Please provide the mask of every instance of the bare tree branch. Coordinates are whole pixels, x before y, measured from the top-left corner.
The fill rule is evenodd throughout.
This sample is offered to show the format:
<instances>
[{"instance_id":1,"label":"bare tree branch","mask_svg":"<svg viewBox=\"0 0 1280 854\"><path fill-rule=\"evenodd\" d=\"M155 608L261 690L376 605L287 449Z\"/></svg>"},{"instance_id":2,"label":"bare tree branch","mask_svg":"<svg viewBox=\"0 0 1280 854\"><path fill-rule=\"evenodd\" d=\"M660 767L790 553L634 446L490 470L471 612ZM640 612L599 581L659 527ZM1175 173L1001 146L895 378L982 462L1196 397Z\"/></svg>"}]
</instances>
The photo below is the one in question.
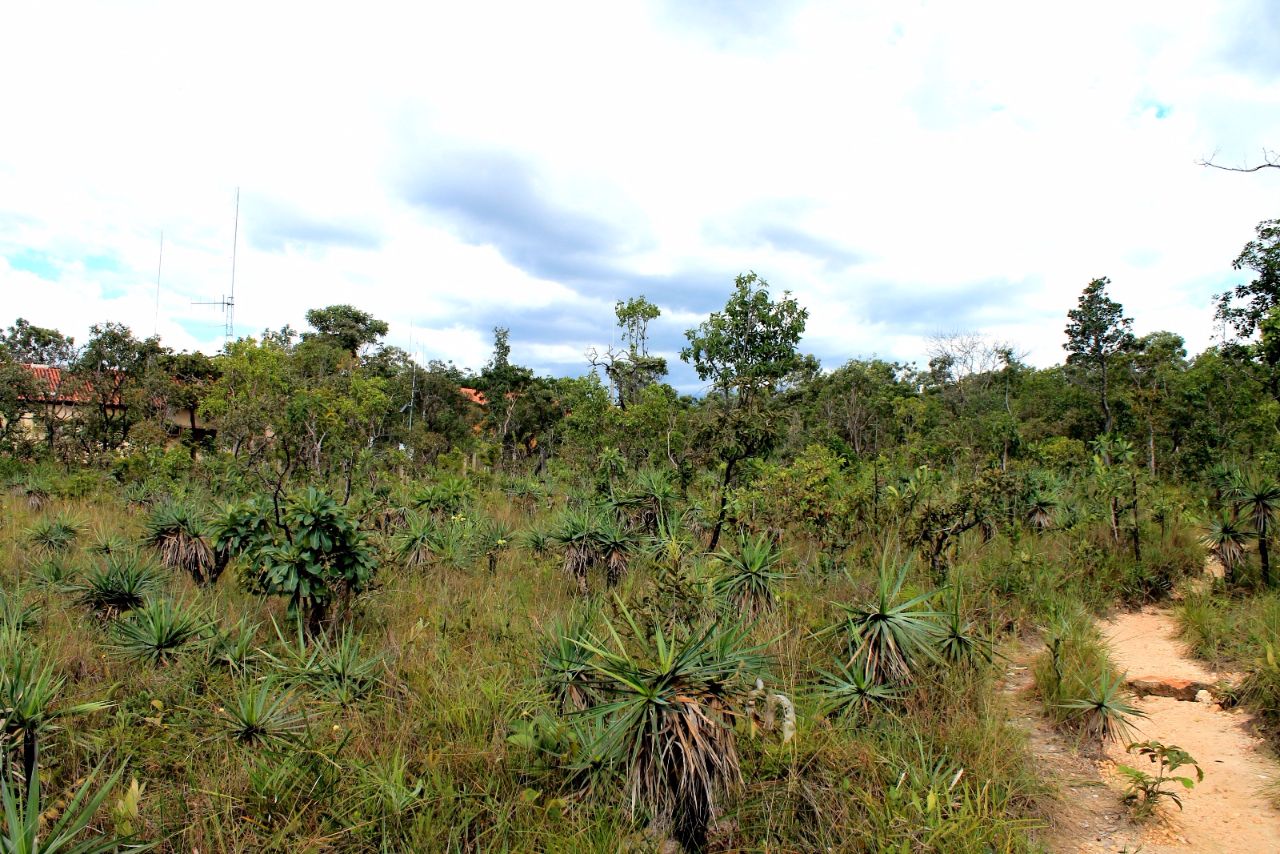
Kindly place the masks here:
<instances>
[{"instance_id":1,"label":"bare tree branch","mask_svg":"<svg viewBox=\"0 0 1280 854\"><path fill-rule=\"evenodd\" d=\"M1197 165L1219 169L1225 171L1252 173L1268 168L1280 168L1280 155L1275 151L1263 149L1263 162L1250 167L1246 166L1239 167L1225 166L1214 162L1215 153L1211 158L1198 160Z\"/></svg>"}]
</instances>

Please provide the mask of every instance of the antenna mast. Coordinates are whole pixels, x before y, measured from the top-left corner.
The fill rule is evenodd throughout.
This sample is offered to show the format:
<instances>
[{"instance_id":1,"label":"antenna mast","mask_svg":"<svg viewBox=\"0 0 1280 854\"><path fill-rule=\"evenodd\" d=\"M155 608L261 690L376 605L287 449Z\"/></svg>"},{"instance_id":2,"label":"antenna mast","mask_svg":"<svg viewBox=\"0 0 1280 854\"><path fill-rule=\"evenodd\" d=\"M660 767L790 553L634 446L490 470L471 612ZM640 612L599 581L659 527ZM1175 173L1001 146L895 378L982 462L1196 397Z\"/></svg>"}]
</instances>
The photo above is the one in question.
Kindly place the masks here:
<instances>
[{"instance_id":1,"label":"antenna mast","mask_svg":"<svg viewBox=\"0 0 1280 854\"><path fill-rule=\"evenodd\" d=\"M158 336L158 318L160 303L160 291L161 273L163 256L164 234L162 229L160 237L159 259L158 260L156 284L155 312L153 328L153 336Z\"/></svg>"},{"instance_id":2,"label":"antenna mast","mask_svg":"<svg viewBox=\"0 0 1280 854\"><path fill-rule=\"evenodd\" d=\"M220 306L224 312L224 333L225 343L229 344L234 338L235 333L234 318L234 308L235 300L234 296L236 257L238 242L238 216L240 193L240 187L236 188L235 216L233 230L233 249L231 263L231 280L230 293L217 301L201 302L193 302L192 305L209 305Z\"/></svg>"}]
</instances>

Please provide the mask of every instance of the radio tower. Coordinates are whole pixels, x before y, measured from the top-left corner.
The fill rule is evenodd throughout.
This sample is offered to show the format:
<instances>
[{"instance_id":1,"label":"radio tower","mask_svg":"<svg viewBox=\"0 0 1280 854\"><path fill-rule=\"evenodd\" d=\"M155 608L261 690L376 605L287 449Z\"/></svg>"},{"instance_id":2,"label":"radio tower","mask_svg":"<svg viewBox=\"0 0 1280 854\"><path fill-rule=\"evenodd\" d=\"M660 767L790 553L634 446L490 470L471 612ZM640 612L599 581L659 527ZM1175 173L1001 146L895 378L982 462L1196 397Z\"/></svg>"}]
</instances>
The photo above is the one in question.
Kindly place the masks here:
<instances>
[{"instance_id":1,"label":"radio tower","mask_svg":"<svg viewBox=\"0 0 1280 854\"><path fill-rule=\"evenodd\" d=\"M219 301L203 302L193 302L194 305L211 305L220 306L224 313L224 343L230 343L235 337L234 313L235 297L234 299L236 256L238 243L238 215L240 191L238 186L236 190L235 215L233 229L233 249L231 263L231 272L230 293L221 297Z\"/></svg>"}]
</instances>

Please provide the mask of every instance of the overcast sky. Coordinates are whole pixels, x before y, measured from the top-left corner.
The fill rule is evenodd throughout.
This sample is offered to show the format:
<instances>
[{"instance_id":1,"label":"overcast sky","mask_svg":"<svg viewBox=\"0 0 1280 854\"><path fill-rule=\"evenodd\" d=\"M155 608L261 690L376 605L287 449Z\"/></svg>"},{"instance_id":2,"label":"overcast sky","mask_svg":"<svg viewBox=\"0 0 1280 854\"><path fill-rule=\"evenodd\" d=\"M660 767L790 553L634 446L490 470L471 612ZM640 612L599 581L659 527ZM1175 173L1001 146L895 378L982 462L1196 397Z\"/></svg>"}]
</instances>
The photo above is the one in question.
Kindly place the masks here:
<instances>
[{"instance_id":1,"label":"overcast sky","mask_svg":"<svg viewBox=\"0 0 1280 854\"><path fill-rule=\"evenodd\" d=\"M1230 265L1261 219L1280 217L1280 169L1245 176L1196 166L1202 156L1240 165L1280 147L1280 2L876 3L607 2L353 4L7 3L0 13L0 326L20 316L83 338L91 323L113 319L180 349L218 350L223 340L221 311L192 301L219 299L229 288L236 188L241 188L236 282L236 332L305 325L306 308L349 302L391 322L391 343L477 369L487 358L494 324L511 327L514 359L551 374L582 374L585 350L614 340L613 301L643 293L665 312L652 328L656 349L675 361L684 330L724 303L736 273L752 269L811 309L804 346L830 368L859 355L923 361L931 334L979 330L1013 342L1038 366L1060 362L1065 314L1091 278L1107 275L1140 332L1173 329L1196 351L1211 343L1211 295L1242 280ZM157 320L156 277L162 230L165 238ZM678 386L697 386L687 368L674 374Z\"/></svg>"}]
</instances>

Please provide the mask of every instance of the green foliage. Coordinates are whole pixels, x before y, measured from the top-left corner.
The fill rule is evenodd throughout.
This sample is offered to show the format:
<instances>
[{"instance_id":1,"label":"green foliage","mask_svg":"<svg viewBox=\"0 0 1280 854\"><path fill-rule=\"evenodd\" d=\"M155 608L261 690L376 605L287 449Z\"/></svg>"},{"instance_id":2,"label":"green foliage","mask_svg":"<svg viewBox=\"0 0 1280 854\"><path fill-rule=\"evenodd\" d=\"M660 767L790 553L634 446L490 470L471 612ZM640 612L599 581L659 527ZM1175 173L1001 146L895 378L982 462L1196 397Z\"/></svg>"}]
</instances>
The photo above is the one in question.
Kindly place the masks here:
<instances>
[{"instance_id":1,"label":"green foliage","mask_svg":"<svg viewBox=\"0 0 1280 854\"><path fill-rule=\"evenodd\" d=\"M115 652L122 657L147 663L156 666L166 666L190 646L204 639L210 627L207 616L187 605L164 599L156 599L134 610L112 625Z\"/></svg>"},{"instance_id":2,"label":"green foliage","mask_svg":"<svg viewBox=\"0 0 1280 854\"><path fill-rule=\"evenodd\" d=\"M622 776L631 808L642 807L657 827L666 828L688 849L697 850L705 845L707 829L719 800L735 787L739 774L735 739L728 716L749 690L749 681L767 664L761 646L750 643L743 628L716 623L682 641L668 637L660 625L640 626L620 602L621 625L605 620L606 640L595 636L579 645L592 656L590 662L604 700L582 714L601 723L600 736L592 747L593 769Z\"/></svg>"},{"instance_id":3,"label":"green foliage","mask_svg":"<svg viewBox=\"0 0 1280 854\"><path fill-rule=\"evenodd\" d=\"M299 620L306 618L308 630L315 633L322 627L329 606L336 597L347 597L364 591L372 580L378 564L363 534L345 509L320 490L310 487L286 500L283 515L285 541L259 547L253 557L253 571L245 579L252 592L287 597L289 613Z\"/></svg>"},{"instance_id":4,"label":"green foliage","mask_svg":"<svg viewBox=\"0 0 1280 854\"><path fill-rule=\"evenodd\" d=\"M821 671L820 695L822 712L856 720L878 709L888 708L903 699L902 689L881 682L865 663L839 664L835 672Z\"/></svg>"},{"instance_id":5,"label":"green foliage","mask_svg":"<svg viewBox=\"0 0 1280 854\"><path fill-rule=\"evenodd\" d=\"M64 515L60 515L52 518L43 517L27 530L25 536L38 555L45 557L52 557L64 554L74 545L82 527L71 518Z\"/></svg>"},{"instance_id":6,"label":"green foliage","mask_svg":"<svg viewBox=\"0 0 1280 854\"><path fill-rule=\"evenodd\" d=\"M895 565L886 551L880 566L875 594L872 599L856 604L833 603L843 613L840 621L824 630L824 634L837 634L846 650L846 667L859 667L877 683L886 684L912 681L926 663L938 661L937 643L939 613L926 607L936 594L931 592L910 596L903 593L903 588L912 565L911 559Z\"/></svg>"},{"instance_id":7,"label":"green foliage","mask_svg":"<svg viewBox=\"0 0 1280 854\"><path fill-rule=\"evenodd\" d=\"M279 691L273 679L267 678L258 681L242 684L230 700L223 703L218 721L230 739L246 747L288 749L297 735L305 729L306 719L294 709L292 693Z\"/></svg>"},{"instance_id":8,"label":"green foliage","mask_svg":"<svg viewBox=\"0 0 1280 854\"><path fill-rule=\"evenodd\" d=\"M66 802L59 800L56 810L45 798L38 775L32 776L23 795L14 791L7 774L0 776L0 805L3 809L3 828L0 832L0 848L8 854L110 854L121 851L142 852L155 846L136 843L130 835L104 834L91 827L96 814L119 782L124 769L120 768L99 782L98 777L102 770L101 764L89 774ZM56 813L56 819L49 820L50 813Z\"/></svg>"},{"instance_id":9,"label":"green foliage","mask_svg":"<svg viewBox=\"0 0 1280 854\"><path fill-rule=\"evenodd\" d=\"M155 507L148 515L144 530L144 543L158 552L162 565L171 569L187 573L197 585L215 582L219 573L214 551L206 541L206 524L198 513L189 505L174 502Z\"/></svg>"},{"instance_id":10,"label":"green foliage","mask_svg":"<svg viewBox=\"0 0 1280 854\"><path fill-rule=\"evenodd\" d=\"M781 551L769 536L762 534L753 537L743 534L738 537L733 550L722 549L714 555L721 563L722 569L715 583L715 594L729 607L736 610L742 619L749 622L760 614L771 610L775 602L775 588L789 576L775 568L782 559Z\"/></svg>"},{"instance_id":11,"label":"green foliage","mask_svg":"<svg viewBox=\"0 0 1280 854\"><path fill-rule=\"evenodd\" d=\"M141 607L149 593L161 586L163 580L152 566L132 554L107 557L102 565L88 572L73 588L79 595L79 601L100 616L109 618L129 610Z\"/></svg>"},{"instance_id":12,"label":"green foliage","mask_svg":"<svg viewBox=\"0 0 1280 854\"><path fill-rule=\"evenodd\" d=\"M1138 818L1145 818L1152 814L1160 799L1167 798L1182 809L1182 799L1176 785L1188 791L1204 779L1203 770L1191 755L1177 746L1166 745L1158 741L1150 741L1130 743L1125 751L1146 759L1158 768L1154 775L1143 770L1122 764L1117 764L1117 770L1128 779L1129 783L1125 798ZM1180 768L1189 767L1194 768L1195 778L1173 774Z\"/></svg>"}]
</instances>

